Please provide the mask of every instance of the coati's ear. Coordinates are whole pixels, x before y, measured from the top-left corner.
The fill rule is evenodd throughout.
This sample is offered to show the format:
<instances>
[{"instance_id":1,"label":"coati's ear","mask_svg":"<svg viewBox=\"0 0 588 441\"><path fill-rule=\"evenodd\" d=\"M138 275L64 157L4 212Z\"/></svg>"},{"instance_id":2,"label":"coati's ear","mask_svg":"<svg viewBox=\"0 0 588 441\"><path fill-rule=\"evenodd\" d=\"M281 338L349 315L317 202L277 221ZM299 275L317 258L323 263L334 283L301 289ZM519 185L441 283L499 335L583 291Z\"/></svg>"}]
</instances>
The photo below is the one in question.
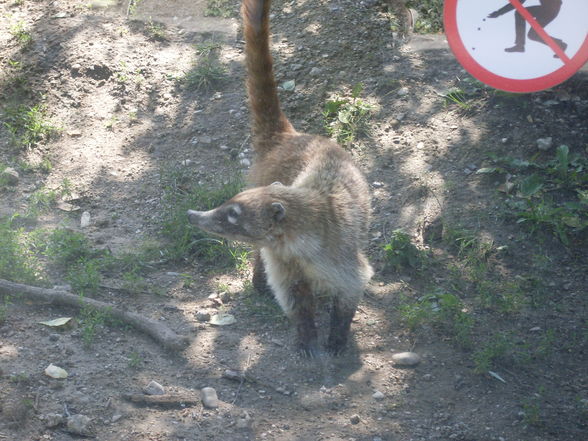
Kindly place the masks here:
<instances>
[{"instance_id":1,"label":"coati's ear","mask_svg":"<svg viewBox=\"0 0 588 441\"><path fill-rule=\"evenodd\" d=\"M271 207L272 219L276 221L277 222L281 221L285 216L286 212L285 207L279 202L272 202Z\"/></svg>"}]
</instances>

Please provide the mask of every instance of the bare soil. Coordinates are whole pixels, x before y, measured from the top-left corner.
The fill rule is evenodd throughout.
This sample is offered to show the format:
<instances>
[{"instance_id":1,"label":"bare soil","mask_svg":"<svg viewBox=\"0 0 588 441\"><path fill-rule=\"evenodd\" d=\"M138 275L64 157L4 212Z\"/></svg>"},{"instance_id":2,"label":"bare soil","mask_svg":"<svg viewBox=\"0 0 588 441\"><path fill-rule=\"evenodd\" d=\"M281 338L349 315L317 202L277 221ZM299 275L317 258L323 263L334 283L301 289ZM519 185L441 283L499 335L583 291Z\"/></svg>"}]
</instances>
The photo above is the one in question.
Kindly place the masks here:
<instances>
[{"instance_id":1,"label":"bare soil","mask_svg":"<svg viewBox=\"0 0 588 441\"><path fill-rule=\"evenodd\" d=\"M322 112L326 99L363 82L363 98L377 107L369 121L371 132L349 147L373 188L373 216L369 256L377 272L353 322L350 348L339 358L302 359L292 351L292 328L269 298L243 294L249 270L217 270L188 257L181 263L154 265L146 277L151 292L132 294L116 288L118 281L104 280L97 299L160 321L190 339L187 349L172 353L133 329L101 323L93 343L84 346L82 324L57 332L38 322L79 313L75 310L13 300L0 327L0 440L300 440L362 440L577 441L588 437L588 337L586 317L588 273L585 237L575 236L567 248L549 231L531 232L507 214L498 179L474 173L488 162L488 154L526 158L548 154L537 150L536 139L548 137L584 156L588 145L588 89L584 73L551 90L517 97L478 87L468 95L465 108L445 101L441 96L454 85L468 89L467 75L449 52L441 36L415 36L407 41L392 31L384 6L377 2L275 0L272 15L273 49L278 82L295 80L295 90L281 92L284 109L298 130L325 134ZM163 173L189 168L193 181L213 186L247 169L245 159L252 159L244 85L243 45L238 18L203 18L204 2L143 0L129 16L126 2L27 1L0 2L0 103L42 102L62 133L27 150L15 150L5 127L0 127L0 162L15 167L21 175L15 188L1 192L0 216L25 211L31 194L41 187L56 188L67 178L72 184L80 211L68 212L55 207L39 215L36 223L25 229L67 227L84 233L95 246L118 252L138 249L144 241L159 237L164 207ZM467 306L472 284L466 279L462 256L442 239L442 225L458 225L495 244L490 259L493 282L525 280L525 296L541 298L539 307L524 306L514 314L476 309L475 342L504 332L520 347L546 346L543 358L532 357L523 364L503 360L492 373L476 371L473 356L477 348L460 348L450 335L434 326L412 331L398 310L406 298L416 300L437 289L455 290ZM191 69L196 56L193 45L212 39L222 45L220 60L228 70L228 78L209 89L189 89L176 80ZM436 261L425 270L386 268L382 247L399 227ZM217 409L207 409L197 400L176 404L130 403L122 395L139 393L153 379L169 393L197 395L202 387L214 387L221 402ZM89 416L91 434L80 436L47 421L50 414ZM233 313L236 324L216 327L195 317L200 310ZM393 353L413 350L423 358L419 365L406 369L392 364ZM24 49L10 31L19 19L29 27L33 42ZM49 379L43 372L51 362L70 372L66 380ZM24 169L22 163L39 164L45 157L53 164L49 173ZM246 373L247 380L237 381L222 377L227 369ZM154 38L148 23L165 26L165 39ZM84 210L91 214L91 225L81 230L79 217ZM65 285L63 275L53 271L52 285ZM27 85L14 83L15 76L24 77ZM7 61L21 61L19 71ZM230 294L211 299L223 290Z\"/></svg>"}]
</instances>

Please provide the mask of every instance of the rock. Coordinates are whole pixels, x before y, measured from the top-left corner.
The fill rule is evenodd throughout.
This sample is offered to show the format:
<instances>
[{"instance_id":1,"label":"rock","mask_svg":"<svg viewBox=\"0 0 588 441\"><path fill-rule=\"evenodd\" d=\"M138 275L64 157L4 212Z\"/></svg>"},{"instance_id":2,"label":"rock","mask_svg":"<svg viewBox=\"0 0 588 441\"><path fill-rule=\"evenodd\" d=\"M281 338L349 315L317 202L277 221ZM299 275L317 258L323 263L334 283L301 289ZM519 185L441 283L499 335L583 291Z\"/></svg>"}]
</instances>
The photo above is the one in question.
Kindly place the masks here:
<instances>
[{"instance_id":1,"label":"rock","mask_svg":"<svg viewBox=\"0 0 588 441\"><path fill-rule=\"evenodd\" d=\"M202 310L198 311L197 311L195 316L197 321L202 322L207 322L210 320L211 316L209 312Z\"/></svg>"},{"instance_id":2,"label":"rock","mask_svg":"<svg viewBox=\"0 0 588 441\"><path fill-rule=\"evenodd\" d=\"M198 139L199 142L205 144L210 144L212 143L212 139L210 136L204 135L199 138Z\"/></svg>"},{"instance_id":3,"label":"rock","mask_svg":"<svg viewBox=\"0 0 588 441\"><path fill-rule=\"evenodd\" d=\"M536 140L538 150L546 151L549 150L552 146L552 137L547 137L545 138L540 138Z\"/></svg>"},{"instance_id":4,"label":"rock","mask_svg":"<svg viewBox=\"0 0 588 441\"><path fill-rule=\"evenodd\" d=\"M401 353L397 353L392 356L392 361L395 366L399 366L408 367L415 366L419 364L422 358L417 354L412 352L403 352Z\"/></svg>"},{"instance_id":5,"label":"rock","mask_svg":"<svg viewBox=\"0 0 588 441\"><path fill-rule=\"evenodd\" d=\"M355 414L351 416L350 419L351 424L355 425L359 423L360 422L360 418L359 415Z\"/></svg>"},{"instance_id":6,"label":"rock","mask_svg":"<svg viewBox=\"0 0 588 441\"><path fill-rule=\"evenodd\" d=\"M19 183L20 177L19 173L11 167L6 167L0 174L0 182L4 182L7 185L15 186Z\"/></svg>"},{"instance_id":7,"label":"rock","mask_svg":"<svg viewBox=\"0 0 588 441\"><path fill-rule=\"evenodd\" d=\"M317 67L314 67L310 70L309 75L312 76L317 76L321 74L322 73L321 69Z\"/></svg>"},{"instance_id":8,"label":"rock","mask_svg":"<svg viewBox=\"0 0 588 441\"><path fill-rule=\"evenodd\" d=\"M247 158L244 158L240 160L240 164L246 167L249 167L251 165L251 161Z\"/></svg>"},{"instance_id":9,"label":"rock","mask_svg":"<svg viewBox=\"0 0 588 441\"><path fill-rule=\"evenodd\" d=\"M247 412L244 412L243 416L237 420L236 424L236 428L239 429L247 429L251 426L252 422L252 420L250 416Z\"/></svg>"},{"instance_id":10,"label":"rock","mask_svg":"<svg viewBox=\"0 0 588 441\"><path fill-rule=\"evenodd\" d=\"M71 137L80 137L82 136L82 132L79 130L75 129L73 130L67 131L67 135Z\"/></svg>"},{"instance_id":11,"label":"rock","mask_svg":"<svg viewBox=\"0 0 588 441\"><path fill-rule=\"evenodd\" d=\"M373 393L372 398L379 401L384 399L385 397L385 395L381 392L377 390Z\"/></svg>"},{"instance_id":12,"label":"rock","mask_svg":"<svg viewBox=\"0 0 588 441\"><path fill-rule=\"evenodd\" d=\"M408 87L403 87L398 90L397 95L401 97L408 95L410 91L409 91Z\"/></svg>"},{"instance_id":13,"label":"rock","mask_svg":"<svg viewBox=\"0 0 588 441\"><path fill-rule=\"evenodd\" d=\"M64 422L64 418L63 415L54 413L50 413L45 415L42 418L45 424L46 429L47 428L54 428L58 426Z\"/></svg>"},{"instance_id":14,"label":"rock","mask_svg":"<svg viewBox=\"0 0 588 441\"><path fill-rule=\"evenodd\" d=\"M88 211L84 211L81 216L80 223L80 227L82 228L86 228L90 225L91 221L91 216L89 212Z\"/></svg>"},{"instance_id":15,"label":"rock","mask_svg":"<svg viewBox=\"0 0 588 441\"><path fill-rule=\"evenodd\" d=\"M216 409L219 405L219 400L215 389L211 387L205 387L201 390L202 402L205 407L211 409Z\"/></svg>"},{"instance_id":16,"label":"rock","mask_svg":"<svg viewBox=\"0 0 588 441\"><path fill-rule=\"evenodd\" d=\"M165 394L165 390L163 386L156 382L152 380L148 385L143 388L143 392L148 395L163 395Z\"/></svg>"},{"instance_id":17,"label":"rock","mask_svg":"<svg viewBox=\"0 0 588 441\"><path fill-rule=\"evenodd\" d=\"M120 414L114 414L111 419L112 424L113 423L116 423L118 421L122 418L122 415Z\"/></svg>"},{"instance_id":18,"label":"rock","mask_svg":"<svg viewBox=\"0 0 588 441\"><path fill-rule=\"evenodd\" d=\"M67 418L67 431L76 435L86 436L91 434L89 426L91 419L84 415L80 414L76 414L71 416Z\"/></svg>"}]
</instances>

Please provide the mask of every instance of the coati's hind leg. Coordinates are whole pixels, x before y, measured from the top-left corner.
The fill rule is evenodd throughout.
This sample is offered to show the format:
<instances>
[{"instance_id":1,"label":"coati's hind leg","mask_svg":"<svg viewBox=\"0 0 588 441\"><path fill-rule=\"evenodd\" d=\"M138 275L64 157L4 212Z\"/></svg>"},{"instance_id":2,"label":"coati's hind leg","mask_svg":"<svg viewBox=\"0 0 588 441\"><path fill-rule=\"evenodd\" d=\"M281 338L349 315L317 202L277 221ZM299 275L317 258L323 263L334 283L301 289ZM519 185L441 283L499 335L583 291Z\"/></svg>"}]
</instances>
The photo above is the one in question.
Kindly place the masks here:
<instances>
[{"instance_id":1,"label":"coati's hind leg","mask_svg":"<svg viewBox=\"0 0 588 441\"><path fill-rule=\"evenodd\" d=\"M350 330L350 326L356 310L356 303L343 302L339 296L333 296L333 304L330 317L330 331L327 344L327 348L328 352L334 355L340 354L345 348L348 338Z\"/></svg>"}]
</instances>

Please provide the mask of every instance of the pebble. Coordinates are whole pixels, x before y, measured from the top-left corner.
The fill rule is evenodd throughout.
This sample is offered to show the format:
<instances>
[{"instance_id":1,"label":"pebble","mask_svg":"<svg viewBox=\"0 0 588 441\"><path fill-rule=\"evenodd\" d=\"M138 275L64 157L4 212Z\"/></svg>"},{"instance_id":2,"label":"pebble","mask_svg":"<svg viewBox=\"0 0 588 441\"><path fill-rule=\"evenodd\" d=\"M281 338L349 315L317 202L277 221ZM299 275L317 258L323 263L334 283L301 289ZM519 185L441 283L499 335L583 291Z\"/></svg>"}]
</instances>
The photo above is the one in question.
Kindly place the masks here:
<instances>
[{"instance_id":1,"label":"pebble","mask_svg":"<svg viewBox=\"0 0 588 441\"><path fill-rule=\"evenodd\" d=\"M63 415L55 413L51 413L44 415L43 419L45 423L45 427L48 428L54 428L58 426L64 422L64 420Z\"/></svg>"},{"instance_id":2,"label":"pebble","mask_svg":"<svg viewBox=\"0 0 588 441\"><path fill-rule=\"evenodd\" d=\"M381 391L376 390L373 394L372 397L373 398L376 400L382 400L386 397L385 396Z\"/></svg>"},{"instance_id":3,"label":"pebble","mask_svg":"<svg viewBox=\"0 0 588 441\"><path fill-rule=\"evenodd\" d=\"M251 165L251 161L247 158L244 158L240 160L240 164L244 166L249 167Z\"/></svg>"},{"instance_id":4,"label":"pebble","mask_svg":"<svg viewBox=\"0 0 588 441\"><path fill-rule=\"evenodd\" d=\"M91 434L89 428L90 418L84 415L80 414L76 414L71 416L67 418L67 431L76 435L86 436Z\"/></svg>"},{"instance_id":5,"label":"pebble","mask_svg":"<svg viewBox=\"0 0 588 441\"><path fill-rule=\"evenodd\" d=\"M148 395L163 395L165 394L165 390L163 386L155 381L151 380L148 385L143 388L143 392Z\"/></svg>"},{"instance_id":6,"label":"pebble","mask_svg":"<svg viewBox=\"0 0 588 441\"><path fill-rule=\"evenodd\" d=\"M411 352L403 352L401 353L397 353L392 356L392 361L395 366L403 366L407 367L419 365L421 358L418 354Z\"/></svg>"},{"instance_id":7,"label":"pebble","mask_svg":"<svg viewBox=\"0 0 588 441\"><path fill-rule=\"evenodd\" d=\"M310 70L309 75L312 76L319 76L322 72L322 70L321 69L317 67L314 67Z\"/></svg>"},{"instance_id":8,"label":"pebble","mask_svg":"<svg viewBox=\"0 0 588 441\"><path fill-rule=\"evenodd\" d=\"M351 416L350 419L351 424L355 425L359 423L360 422L360 418L359 415L355 414Z\"/></svg>"},{"instance_id":9,"label":"pebble","mask_svg":"<svg viewBox=\"0 0 588 441\"><path fill-rule=\"evenodd\" d=\"M202 322L207 322L210 320L211 316L209 312L201 310L202 311L197 311L195 316L197 321Z\"/></svg>"},{"instance_id":10,"label":"pebble","mask_svg":"<svg viewBox=\"0 0 588 441\"><path fill-rule=\"evenodd\" d=\"M4 169L0 175L0 180L4 182L5 184L13 186L18 184L20 177L19 173L14 169L10 167L8 167Z\"/></svg>"},{"instance_id":11,"label":"pebble","mask_svg":"<svg viewBox=\"0 0 588 441\"><path fill-rule=\"evenodd\" d=\"M546 151L549 150L552 146L552 137L547 137L545 138L540 138L536 140L538 150Z\"/></svg>"},{"instance_id":12,"label":"pebble","mask_svg":"<svg viewBox=\"0 0 588 441\"><path fill-rule=\"evenodd\" d=\"M211 387L205 387L201 389L202 398L202 402L205 408L214 409L219 406L219 401L216 390Z\"/></svg>"},{"instance_id":13,"label":"pebble","mask_svg":"<svg viewBox=\"0 0 588 441\"><path fill-rule=\"evenodd\" d=\"M403 87L398 90L397 95L401 97L405 96L409 94L409 90L408 87Z\"/></svg>"},{"instance_id":14,"label":"pebble","mask_svg":"<svg viewBox=\"0 0 588 441\"><path fill-rule=\"evenodd\" d=\"M88 211L84 211L81 216L80 223L80 227L82 228L86 228L90 225L91 221L91 216L89 212Z\"/></svg>"}]
</instances>

